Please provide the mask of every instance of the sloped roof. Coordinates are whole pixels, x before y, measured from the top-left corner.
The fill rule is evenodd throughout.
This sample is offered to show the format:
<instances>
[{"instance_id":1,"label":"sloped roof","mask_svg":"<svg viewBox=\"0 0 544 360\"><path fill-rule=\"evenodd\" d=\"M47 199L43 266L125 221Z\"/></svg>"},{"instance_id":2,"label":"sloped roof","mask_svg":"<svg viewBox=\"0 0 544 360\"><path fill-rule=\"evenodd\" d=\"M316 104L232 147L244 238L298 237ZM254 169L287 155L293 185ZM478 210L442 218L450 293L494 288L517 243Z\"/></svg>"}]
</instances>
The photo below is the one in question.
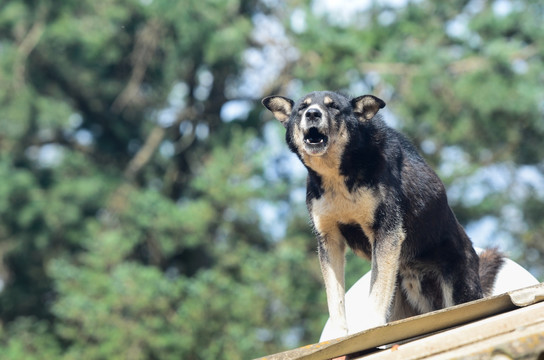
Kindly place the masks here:
<instances>
[{"instance_id":1,"label":"sloped roof","mask_svg":"<svg viewBox=\"0 0 544 360\"><path fill-rule=\"evenodd\" d=\"M544 283L530 287L444 309L391 323L355 334L329 341L319 343L261 358L261 360L282 360L293 359L320 360L346 356L350 359L450 359L454 358L473 359L487 359L493 356L503 359L544 359Z\"/></svg>"}]
</instances>

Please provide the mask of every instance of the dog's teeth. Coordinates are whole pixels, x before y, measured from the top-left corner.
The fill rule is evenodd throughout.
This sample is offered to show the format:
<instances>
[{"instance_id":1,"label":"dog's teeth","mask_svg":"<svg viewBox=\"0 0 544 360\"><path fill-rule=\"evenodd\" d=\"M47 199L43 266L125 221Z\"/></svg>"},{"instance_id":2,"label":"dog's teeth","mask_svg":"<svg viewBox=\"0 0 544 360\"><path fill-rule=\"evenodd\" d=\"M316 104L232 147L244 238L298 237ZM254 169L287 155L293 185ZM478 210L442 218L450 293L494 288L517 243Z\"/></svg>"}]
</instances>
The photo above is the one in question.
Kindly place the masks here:
<instances>
[{"instance_id":1,"label":"dog's teeth","mask_svg":"<svg viewBox=\"0 0 544 360\"><path fill-rule=\"evenodd\" d=\"M308 144L320 144L324 143L324 139L322 138L318 139L304 139L304 142Z\"/></svg>"}]
</instances>

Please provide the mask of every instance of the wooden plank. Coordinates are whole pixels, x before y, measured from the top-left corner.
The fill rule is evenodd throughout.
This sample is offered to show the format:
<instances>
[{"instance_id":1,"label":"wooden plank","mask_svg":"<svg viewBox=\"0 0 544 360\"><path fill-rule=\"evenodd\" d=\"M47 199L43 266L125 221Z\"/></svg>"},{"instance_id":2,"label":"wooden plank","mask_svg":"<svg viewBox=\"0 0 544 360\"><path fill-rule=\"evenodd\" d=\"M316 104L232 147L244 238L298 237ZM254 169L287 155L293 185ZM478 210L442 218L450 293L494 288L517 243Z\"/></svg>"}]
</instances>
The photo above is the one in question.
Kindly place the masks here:
<instances>
[{"instance_id":1,"label":"wooden plank","mask_svg":"<svg viewBox=\"0 0 544 360\"><path fill-rule=\"evenodd\" d=\"M473 345L465 347L427 358L427 360L455 359L472 360L486 360L490 359L499 360L515 359L536 360L540 360L544 358L544 322L526 327L517 328L514 332L494 337Z\"/></svg>"},{"instance_id":2,"label":"wooden plank","mask_svg":"<svg viewBox=\"0 0 544 360\"><path fill-rule=\"evenodd\" d=\"M471 322L515 309L519 306L524 306L536 302L544 300L544 284L539 284L534 286L479 300L394 322L375 328L341 338L311 345L261 358L261 360L285 360L289 359L320 360L329 359L370 349L375 349L380 345L391 344L432 333Z\"/></svg>"},{"instance_id":3,"label":"wooden plank","mask_svg":"<svg viewBox=\"0 0 544 360\"><path fill-rule=\"evenodd\" d=\"M434 359L464 357L482 350L488 349L496 344L501 344L520 337L540 334L544 338L544 301L530 306L484 319L443 332L420 339L369 355L357 358L361 360L403 360ZM515 334L520 329L521 333Z\"/></svg>"}]
</instances>

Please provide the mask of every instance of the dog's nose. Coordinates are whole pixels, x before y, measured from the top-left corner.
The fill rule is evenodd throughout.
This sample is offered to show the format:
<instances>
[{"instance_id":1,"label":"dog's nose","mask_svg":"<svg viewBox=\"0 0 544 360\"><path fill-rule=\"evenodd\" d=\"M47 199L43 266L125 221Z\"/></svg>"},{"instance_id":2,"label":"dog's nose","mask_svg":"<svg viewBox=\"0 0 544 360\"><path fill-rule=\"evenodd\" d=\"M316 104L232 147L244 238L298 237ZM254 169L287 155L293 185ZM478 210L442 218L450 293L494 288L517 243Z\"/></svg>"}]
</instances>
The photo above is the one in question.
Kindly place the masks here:
<instances>
[{"instance_id":1,"label":"dog's nose","mask_svg":"<svg viewBox=\"0 0 544 360\"><path fill-rule=\"evenodd\" d=\"M321 119L322 115L322 114L319 110L315 108L310 108L312 109L308 109L305 115L308 121L315 121Z\"/></svg>"}]
</instances>

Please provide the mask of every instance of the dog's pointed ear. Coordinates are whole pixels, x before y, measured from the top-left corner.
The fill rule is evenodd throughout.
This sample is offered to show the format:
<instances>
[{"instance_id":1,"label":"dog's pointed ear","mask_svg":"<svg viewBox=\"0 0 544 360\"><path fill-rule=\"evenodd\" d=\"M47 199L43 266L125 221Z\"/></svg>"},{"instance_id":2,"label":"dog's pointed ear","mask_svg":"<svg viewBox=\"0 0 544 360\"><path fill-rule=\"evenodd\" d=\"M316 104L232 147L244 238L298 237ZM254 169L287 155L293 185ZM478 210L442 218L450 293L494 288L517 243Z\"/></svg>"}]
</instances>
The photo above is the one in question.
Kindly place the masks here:
<instances>
[{"instance_id":1,"label":"dog's pointed ear","mask_svg":"<svg viewBox=\"0 0 544 360\"><path fill-rule=\"evenodd\" d=\"M351 104L354 112L360 117L362 116L365 120L369 120L373 118L378 111L386 105L384 101L372 95L364 95L358 97L351 100Z\"/></svg>"},{"instance_id":2,"label":"dog's pointed ear","mask_svg":"<svg viewBox=\"0 0 544 360\"><path fill-rule=\"evenodd\" d=\"M280 96L275 95L266 97L262 100L262 104L269 110L271 111L277 120L278 120L286 127L294 105L294 101L288 98Z\"/></svg>"}]
</instances>

